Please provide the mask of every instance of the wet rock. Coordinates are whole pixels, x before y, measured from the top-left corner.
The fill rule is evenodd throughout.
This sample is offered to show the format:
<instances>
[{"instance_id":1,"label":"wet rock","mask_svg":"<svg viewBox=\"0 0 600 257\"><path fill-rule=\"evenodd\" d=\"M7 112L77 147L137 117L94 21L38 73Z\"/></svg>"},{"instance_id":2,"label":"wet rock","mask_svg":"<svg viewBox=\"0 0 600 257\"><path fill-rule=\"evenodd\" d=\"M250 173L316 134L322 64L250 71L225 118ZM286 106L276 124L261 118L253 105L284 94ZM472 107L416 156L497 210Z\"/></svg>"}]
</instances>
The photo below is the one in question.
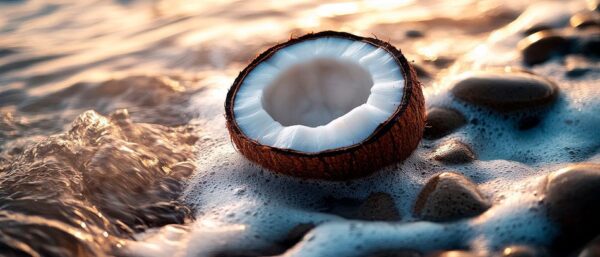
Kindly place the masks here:
<instances>
[{"instance_id":1,"label":"wet rock","mask_svg":"<svg viewBox=\"0 0 600 257\"><path fill-rule=\"evenodd\" d=\"M596 32L587 32L589 33L584 33L576 38L574 43L573 52L586 56L593 57L600 57L600 33Z\"/></svg>"},{"instance_id":2,"label":"wet rock","mask_svg":"<svg viewBox=\"0 0 600 257\"><path fill-rule=\"evenodd\" d=\"M539 31L523 39L518 43L518 47L522 54L523 61L528 65L533 65L542 63L550 59L555 56L560 56L569 52L570 45L570 41L566 38L558 34L551 31Z\"/></svg>"},{"instance_id":3,"label":"wet rock","mask_svg":"<svg viewBox=\"0 0 600 257\"><path fill-rule=\"evenodd\" d=\"M466 122L465 117L459 112L453 109L441 108L437 108L435 107L430 109L427 113L427 119L423 137L427 139L437 139L449 134L455 130L463 126Z\"/></svg>"},{"instance_id":4,"label":"wet rock","mask_svg":"<svg viewBox=\"0 0 600 257\"><path fill-rule=\"evenodd\" d=\"M406 37L413 38L420 38L424 36L424 33L422 31L413 29L411 30L407 30L405 33Z\"/></svg>"},{"instance_id":5,"label":"wet rock","mask_svg":"<svg viewBox=\"0 0 600 257\"><path fill-rule=\"evenodd\" d=\"M588 58L581 55L572 55L567 57L565 61L565 65L567 70L566 75L569 77L574 78L582 76L593 71L600 71L600 64L596 61Z\"/></svg>"},{"instance_id":6,"label":"wet rock","mask_svg":"<svg viewBox=\"0 0 600 257\"><path fill-rule=\"evenodd\" d=\"M560 226L561 234L555 241L555 246L560 250L566 250L573 247L577 247L583 242L589 241L592 237L597 235L600 230L600 200L600 164L594 163L582 163L557 171L549 175L546 187L545 200L550 218L556 221Z\"/></svg>"},{"instance_id":7,"label":"wet rock","mask_svg":"<svg viewBox=\"0 0 600 257\"><path fill-rule=\"evenodd\" d=\"M600 235L593 240L585 246L585 247L581 252L578 257L600 257Z\"/></svg>"},{"instance_id":8,"label":"wet rock","mask_svg":"<svg viewBox=\"0 0 600 257\"><path fill-rule=\"evenodd\" d=\"M433 154L433 158L438 161L449 164L459 164L471 162L476 159L476 155L473 152L471 148L467 145L457 140L450 140L442 144L435 150Z\"/></svg>"},{"instance_id":9,"label":"wet rock","mask_svg":"<svg viewBox=\"0 0 600 257\"><path fill-rule=\"evenodd\" d=\"M600 1L598 0L587 0L588 6L588 7L590 10L600 12Z\"/></svg>"},{"instance_id":10,"label":"wet rock","mask_svg":"<svg viewBox=\"0 0 600 257\"><path fill-rule=\"evenodd\" d=\"M378 193L373 193L361 204L357 210L355 215L357 219L363 220L376 221L399 221L401 217L398 210L396 208L394 200L389 194L380 192Z\"/></svg>"},{"instance_id":11,"label":"wet rock","mask_svg":"<svg viewBox=\"0 0 600 257\"><path fill-rule=\"evenodd\" d=\"M544 251L544 250L524 245L512 245L514 246L509 246L504 248L497 256L500 257L545 257L549 255Z\"/></svg>"},{"instance_id":12,"label":"wet rock","mask_svg":"<svg viewBox=\"0 0 600 257\"><path fill-rule=\"evenodd\" d=\"M471 252L459 250L455 250L451 251L444 251L436 252L425 256L428 257L477 257L479 256Z\"/></svg>"},{"instance_id":13,"label":"wet rock","mask_svg":"<svg viewBox=\"0 0 600 257\"><path fill-rule=\"evenodd\" d=\"M558 90L557 86L553 83L539 76L529 73L518 71L494 70L465 73L459 80L455 82L452 92L459 99L470 103L491 108L501 112L506 112L547 105L553 102L557 96Z\"/></svg>"},{"instance_id":14,"label":"wet rock","mask_svg":"<svg viewBox=\"0 0 600 257\"><path fill-rule=\"evenodd\" d=\"M390 251L378 252L374 254L366 256L367 257L419 257L423 256L420 252L413 250L400 250L396 251Z\"/></svg>"},{"instance_id":15,"label":"wet rock","mask_svg":"<svg viewBox=\"0 0 600 257\"><path fill-rule=\"evenodd\" d=\"M325 198L325 204L326 206L324 211L338 215L348 219L375 221L399 221L401 218L400 214L395 205L394 200L389 194L380 192L378 193L372 193L363 201L356 199L344 198L340 199L332 198Z\"/></svg>"},{"instance_id":16,"label":"wet rock","mask_svg":"<svg viewBox=\"0 0 600 257\"><path fill-rule=\"evenodd\" d=\"M569 22L572 27L580 29L592 27L600 27L600 13L592 12L582 12L584 13L579 13L572 16Z\"/></svg>"},{"instance_id":17,"label":"wet rock","mask_svg":"<svg viewBox=\"0 0 600 257\"><path fill-rule=\"evenodd\" d=\"M569 68L567 68L567 70L566 75L569 77L574 78L582 76L591 71L591 69L586 67L576 67L578 66Z\"/></svg>"},{"instance_id":18,"label":"wet rock","mask_svg":"<svg viewBox=\"0 0 600 257\"><path fill-rule=\"evenodd\" d=\"M423 220L436 221L448 221L475 216L481 214L491 206L487 200L479 191L474 183L462 175L450 172L445 172L432 177L426 184L421 191L415 204L414 211L415 215Z\"/></svg>"}]
</instances>

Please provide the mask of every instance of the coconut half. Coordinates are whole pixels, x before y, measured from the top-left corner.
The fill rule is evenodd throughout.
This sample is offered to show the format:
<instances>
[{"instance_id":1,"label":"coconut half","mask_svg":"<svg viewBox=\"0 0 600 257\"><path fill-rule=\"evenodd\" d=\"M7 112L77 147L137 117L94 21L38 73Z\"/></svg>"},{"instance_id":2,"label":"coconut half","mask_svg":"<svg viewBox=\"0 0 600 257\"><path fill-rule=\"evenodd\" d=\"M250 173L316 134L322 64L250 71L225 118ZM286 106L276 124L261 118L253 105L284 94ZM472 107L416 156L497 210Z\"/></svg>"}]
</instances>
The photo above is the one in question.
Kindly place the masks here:
<instances>
[{"instance_id":1,"label":"coconut half","mask_svg":"<svg viewBox=\"0 0 600 257\"><path fill-rule=\"evenodd\" d=\"M376 170L403 160L416 148L422 136L425 117L423 94L415 72L401 52L388 43L374 38L365 38L342 32L325 31L319 33L309 34L272 47L257 57L239 74L227 95L225 106L227 125L232 140L240 152L250 160L273 171L300 177L342 180L368 175Z\"/></svg>"}]
</instances>

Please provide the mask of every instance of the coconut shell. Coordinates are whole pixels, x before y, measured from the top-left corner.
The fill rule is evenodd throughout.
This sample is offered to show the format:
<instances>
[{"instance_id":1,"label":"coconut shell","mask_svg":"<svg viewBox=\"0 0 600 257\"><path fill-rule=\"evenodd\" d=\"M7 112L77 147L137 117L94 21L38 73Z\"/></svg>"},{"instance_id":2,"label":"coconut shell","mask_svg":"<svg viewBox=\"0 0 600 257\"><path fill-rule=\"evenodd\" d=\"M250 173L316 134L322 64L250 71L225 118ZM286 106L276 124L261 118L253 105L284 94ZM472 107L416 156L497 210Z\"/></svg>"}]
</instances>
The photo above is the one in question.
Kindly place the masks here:
<instances>
[{"instance_id":1,"label":"coconut shell","mask_svg":"<svg viewBox=\"0 0 600 257\"><path fill-rule=\"evenodd\" d=\"M298 177L331 180L346 180L366 176L382 168L399 162L407 158L418 145L422 137L425 121L425 108L421 85L417 78L416 72L400 51L390 44L379 39L362 37L343 32L323 31L302 36L274 46L264 52L257 57L238 75L228 93L225 101L226 123L230 136L238 151L242 153L245 157L265 168L280 173ZM239 127L234 116L234 106L235 98L246 76L259 64L269 58L279 50L287 46L320 37L336 37L365 42L387 51L394 57L403 74L405 81L404 92L402 101L394 113L383 123L378 126L370 136L361 142L350 146L309 153L290 149L283 149L261 144L255 140L247 137Z\"/></svg>"}]
</instances>

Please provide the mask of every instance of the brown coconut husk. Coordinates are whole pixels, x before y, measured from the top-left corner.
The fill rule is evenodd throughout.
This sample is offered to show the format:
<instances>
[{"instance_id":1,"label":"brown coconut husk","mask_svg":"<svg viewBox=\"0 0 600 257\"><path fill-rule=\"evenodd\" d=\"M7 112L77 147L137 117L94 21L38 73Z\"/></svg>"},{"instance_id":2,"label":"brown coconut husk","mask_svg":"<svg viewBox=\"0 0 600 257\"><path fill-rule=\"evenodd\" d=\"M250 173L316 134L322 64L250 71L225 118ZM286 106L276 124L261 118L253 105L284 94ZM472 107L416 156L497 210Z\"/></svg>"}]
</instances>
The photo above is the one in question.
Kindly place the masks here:
<instances>
[{"instance_id":1,"label":"brown coconut husk","mask_svg":"<svg viewBox=\"0 0 600 257\"><path fill-rule=\"evenodd\" d=\"M421 85L417 78L416 72L400 51L390 44L375 38L366 38L343 32L324 31L298 37L272 47L255 58L236 78L226 97L225 107L227 128L232 140L239 151L247 158L265 168L280 173L298 177L333 180L346 180L366 176L382 168L399 162L407 158L417 146L421 140L425 123L425 108ZM287 46L320 37L336 37L365 42L387 51L395 58L396 62L401 68L405 82L403 98L395 113L388 118L384 123L380 124L370 136L361 142L350 146L310 153L288 149L277 148L261 144L245 135L239 127L234 116L234 104L237 93L246 77L257 65L266 60L279 50Z\"/></svg>"}]
</instances>

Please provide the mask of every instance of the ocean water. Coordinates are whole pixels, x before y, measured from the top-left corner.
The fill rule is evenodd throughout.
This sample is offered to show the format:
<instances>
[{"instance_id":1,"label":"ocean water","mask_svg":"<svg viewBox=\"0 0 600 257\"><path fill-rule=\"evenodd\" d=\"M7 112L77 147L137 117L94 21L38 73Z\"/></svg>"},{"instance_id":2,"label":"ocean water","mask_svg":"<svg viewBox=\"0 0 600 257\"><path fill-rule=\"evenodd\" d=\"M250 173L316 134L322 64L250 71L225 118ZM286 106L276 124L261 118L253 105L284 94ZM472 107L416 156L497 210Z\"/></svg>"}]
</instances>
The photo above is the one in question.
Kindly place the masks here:
<instances>
[{"instance_id":1,"label":"ocean water","mask_svg":"<svg viewBox=\"0 0 600 257\"><path fill-rule=\"evenodd\" d=\"M0 1L0 252L8 256L365 256L378 252L411 249L426 253L439 250L464 249L488 256L509 245L522 244L548 247L561 232L539 205L542 195L539 189L547 174L580 162L600 163L600 138L596 130L600 123L600 74L597 69L575 78L567 76L566 57L559 57L531 67L524 64L517 46L525 31L538 24L568 31L570 16L588 10L591 1L412 1L351 1L324 3L304 0L282 1L50 1ZM460 111L468 121L466 125L439 140L423 140L412 156L404 162L361 179L342 182L302 180L273 173L247 161L235 149L225 128L224 107L225 94L240 70L266 48L293 37L320 30L339 30L386 40L402 50L408 59L420 68L427 108L446 107ZM485 70L526 69L556 84L560 90L556 101L547 108L504 114L457 100L450 91L454 82L469 72ZM493 206L479 216L444 223L419 220L412 212L416 198L428 179L442 171L454 171L472 180ZM352 219L330 210L331 199L364 199L377 191L391 195L401 221L367 221ZM434 149L451 139L468 143L478 158L467 164L449 165L433 160ZM519 120L534 113L540 119L532 129L518 130ZM301 224L315 226L308 233L290 241L289 232Z\"/></svg>"}]
</instances>

